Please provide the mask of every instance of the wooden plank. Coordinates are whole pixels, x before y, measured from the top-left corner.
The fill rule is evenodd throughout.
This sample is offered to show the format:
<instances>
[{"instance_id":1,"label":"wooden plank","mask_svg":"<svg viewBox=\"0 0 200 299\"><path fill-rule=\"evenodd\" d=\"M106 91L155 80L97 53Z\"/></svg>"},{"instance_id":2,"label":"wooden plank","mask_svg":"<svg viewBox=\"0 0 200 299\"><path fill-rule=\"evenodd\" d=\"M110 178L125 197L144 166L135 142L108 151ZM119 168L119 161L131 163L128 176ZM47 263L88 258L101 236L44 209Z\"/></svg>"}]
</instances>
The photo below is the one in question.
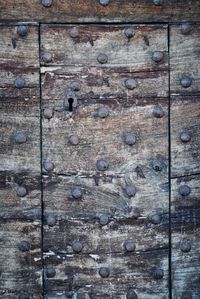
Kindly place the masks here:
<instances>
[{"instance_id":1,"label":"wooden plank","mask_svg":"<svg viewBox=\"0 0 200 299\"><path fill-rule=\"evenodd\" d=\"M24 21L30 21L65 22L114 22L112 21L121 22L151 22L174 21L180 21L185 20L198 21L199 19L200 6L198 0L194 0L191 2L186 2L182 0L154 1L142 0L130 1L132 0L122 1L114 1L110 0L108 6L102 6L98 0L97 1L89 0L86 2L82 0L73 3L69 0L46 1L46 3L52 3L51 7L43 7L40 1L34 0L30 1L18 0L17 2L13 0L2 0L0 6L0 19L3 21L11 21L15 20ZM161 5L155 5L154 3L159 2Z\"/></svg>"},{"instance_id":2,"label":"wooden plank","mask_svg":"<svg viewBox=\"0 0 200 299\"><path fill-rule=\"evenodd\" d=\"M172 180L172 205L171 209L172 215L172 265L173 289L173 298L192 298L197 299L200 295L200 291L198 282L199 278L200 263L199 262L199 249L200 215L199 199L200 191L199 185L200 179L200 175L194 175L192 176L184 177Z\"/></svg>"},{"instance_id":3,"label":"wooden plank","mask_svg":"<svg viewBox=\"0 0 200 299\"><path fill-rule=\"evenodd\" d=\"M54 274L51 278L46 276L45 279L45 288L48 296L50 292L50 298L58 298L51 295L55 290L61 294L65 291L65 294L77 296L77 293L85 294L85 298L118 298L116 299L124 298L130 288L134 289L139 298L145 299L152 298L168 299L168 267L167 250L159 250L155 252L140 252L129 254L117 253L119 254L97 255L61 255L45 254L45 270L53 269ZM108 267L110 271L109 277L103 278L99 275L99 269L102 267ZM155 271L152 276L152 269L155 267L159 268L163 270L163 277L159 279L155 279ZM79 282L79 288L77 286Z\"/></svg>"},{"instance_id":4,"label":"wooden plank","mask_svg":"<svg viewBox=\"0 0 200 299\"><path fill-rule=\"evenodd\" d=\"M200 105L199 98L194 96L189 97L183 97L173 96L171 99L171 152L172 158L171 173L172 177L194 174L200 172L200 118L199 113Z\"/></svg>"},{"instance_id":5,"label":"wooden plank","mask_svg":"<svg viewBox=\"0 0 200 299\"><path fill-rule=\"evenodd\" d=\"M182 31L181 26L174 26L176 25L170 27L170 79L170 86L171 94L178 95L195 95L200 94L200 64L199 60L200 34L200 25L193 25L188 28L188 33L183 35ZM185 33L187 28L185 27Z\"/></svg>"}]
</instances>

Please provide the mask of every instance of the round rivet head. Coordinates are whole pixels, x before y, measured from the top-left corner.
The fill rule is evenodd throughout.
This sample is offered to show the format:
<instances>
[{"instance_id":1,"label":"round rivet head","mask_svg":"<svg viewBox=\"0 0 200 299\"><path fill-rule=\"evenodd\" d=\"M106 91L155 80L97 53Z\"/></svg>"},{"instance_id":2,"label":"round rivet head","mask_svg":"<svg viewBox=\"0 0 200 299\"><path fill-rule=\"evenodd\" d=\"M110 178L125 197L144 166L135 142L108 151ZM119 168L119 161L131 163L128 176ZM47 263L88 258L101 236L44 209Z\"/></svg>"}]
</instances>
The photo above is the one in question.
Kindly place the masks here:
<instances>
[{"instance_id":1,"label":"round rivet head","mask_svg":"<svg viewBox=\"0 0 200 299\"><path fill-rule=\"evenodd\" d=\"M53 170L54 168L54 163L52 161L48 160L47 160L43 162L43 166L46 171L48 171L48 172Z\"/></svg>"},{"instance_id":2,"label":"round rivet head","mask_svg":"<svg viewBox=\"0 0 200 299\"><path fill-rule=\"evenodd\" d=\"M18 297L18 299L30 299L30 297L28 293L29 292L23 291L25 290L20 290Z\"/></svg>"},{"instance_id":3,"label":"round rivet head","mask_svg":"<svg viewBox=\"0 0 200 299\"><path fill-rule=\"evenodd\" d=\"M126 79L124 82L125 87L130 90L132 90L136 88L137 87L137 83L135 79Z\"/></svg>"},{"instance_id":4,"label":"round rivet head","mask_svg":"<svg viewBox=\"0 0 200 299\"><path fill-rule=\"evenodd\" d=\"M99 270L99 274L102 278L106 278L109 277L110 273L110 271L108 267L101 267Z\"/></svg>"},{"instance_id":5,"label":"round rivet head","mask_svg":"<svg viewBox=\"0 0 200 299\"><path fill-rule=\"evenodd\" d=\"M180 139L183 143L187 143L188 142L192 139L191 138L190 134L186 132L182 132L180 135Z\"/></svg>"},{"instance_id":6,"label":"round rivet head","mask_svg":"<svg viewBox=\"0 0 200 299\"><path fill-rule=\"evenodd\" d=\"M123 245L125 250L128 252L132 252L135 251L136 247L135 241L133 240L126 240Z\"/></svg>"},{"instance_id":7,"label":"round rivet head","mask_svg":"<svg viewBox=\"0 0 200 299\"><path fill-rule=\"evenodd\" d=\"M82 251L83 247L82 243L78 241L76 241L72 243L72 248L74 252L79 253Z\"/></svg>"},{"instance_id":8,"label":"round rivet head","mask_svg":"<svg viewBox=\"0 0 200 299\"><path fill-rule=\"evenodd\" d=\"M109 163L107 161L103 160L97 160L96 165L97 170L102 171L106 171L109 167Z\"/></svg>"},{"instance_id":9,"label":"round rivet head","mask_svg":"<svg viewBox=\"0 0 200 299\"><path fill-rule=\"evenodd\" d=\"M181 251L184 252L189 252L191 249L191 245L189 241L187 240L183 240L181 241L179 246Z\"/></svg>"},{"instance_id":10,"label":"round rivet head","mask_svg":"<svg viewBox=\"0 0 200 299\"><path fill-rule=\"evenodd\" d=\"M159 51L154 51L152 54L152 60L155 62L159 62L163 60L164 56L163 52Z\"/></svg>"},{"instance_id":11,"label":"round rivet head","mask_svg":"<svg viewBox=\"0 0 200 299\"><path fill-rule=\"evenodd\" d=\"M28 31L28 27L25 25L21 25L17 27L17 34L22 37L25 37L27 35Z\"/></svg>"},{"instance_id":12,"label":"round rivet head","mask_svg":"<svg viewBox=\"0 0 200 299\"><path fill-rule=\"evenodd\" d=\"M189 88L192 84L192 79L188 76L184 76L180 79L180 83L183 88Z\"/></svg>"},{"instance_id":13,"label":"round rivet head","mask_svg":"<svg viewBox=\"0 0 200 299\"><path fill-rule=\"evenodd\" d=\"M56 274L56 270L52 267L46 267L45 270L45 274L47 278L53 278Z\"/></svg>"},{"instance_id":14,"label":"round rivet head","mask_svg":"<svg viewBox=\"0 0 200 299\"><path fill-rule=\"evenodd\" d=\"M136 142L136 135L134 133L128 132L130 133L125 133L124 136L124 142L128 145L133 146Z\"/></svg>"},{"instance_id":15,"label":"round rivet head","mask_svg":"<svg viewBox=\"0 0 200 299\"><path fill-rule=\"evenodd\" d=\"M106 54L102 54L102 53L98 55L97 60L100 64L104 64L108 62L108 58Z\"/></svg>"},{"instance_id":16,"label":"round rivet head","mask_svg":"<svg viewBox=\"0 0 200 299\"><path fill-rule=\"evenodd\" d=\"M53 1L54 0L41 0L42 5L45 7L50 7L52 5Z\"/></svg>"},{"instance_id":17,"label":"round rivet head","mask_svg":"<svg viewBox=\"0 0 200 299\"><path fill-rule=\"evenodd\" d=\"M78 38L79 36L79 31L77 27L72 27L69 32L70 37L74 38Z\"/></svg>"},{"instance_id":18,"label":"round rivet head","mask_svg":"<svg viewBox=\"0 0 200 299\"><path fill-rule=\"evenodd\" d=\"M53 116L53 111L54 113L53 108L45 108L43 114L45 116L43 117L47 119L51 119Z\"/></svg>"},{"instance_id":19,"label":"round rivet head","mask_svg":"<svg viewBox=\"0 0 200 299\"><path fill-rule=\"evenodd\" d=\"M75 146L79 144L79 139L78 135L71 135L69 138L69 143L74 146Z\"/></svg>"},{"instance_id":20,"label":"round rivet head","mask_svg":"<svg viewBox=\"0 0 200 299\"><path fill-rule=\"evenodd\" d=\"M26 142L27 140L27 138L25 134L21 132L17 132L15 135L14 140L15 138L15 143L21 144Z\"/></svg>"},{"instance_id":21,"label":"round rivet head","mask_svg":"<svg viewBox=\"0 0 200 299\"><path fill-rule=\"evenodd\" d=\"M27 189L23 186L18 186L16 192L17 196L19 197L23 197L27 195Z\"/></svg>"},{"instance_id":22,"label":"round rivet head","mask_svg":"<svg viewBox=\"0 0 200 299\"><path fill-rule=\"evenodd\" d=\"M162 118L164 115L164 111L162 107L158 105L154 107L153 112L153 116L157 118Z\"/></svg>"},{"instance_id":23,"label":"round rivet head","mask_svg":"<svg viewBox=\"0 0 200 299\"><path fill-rule=\"evenodd\" d=\"M159 6L163 4L163 0L153 0L153 4L157 6Z\"/></svg>"},{"instance_id":24,"label":"round rivet head","mask_svg":"<svg viewBox=\"0 0 200 299\"><path fill-rule=\"evenodd\" d=\"M20 241L17 245L18 249L23 252L26 252L30 250L30 243L28 241L24 240Z\"/></svg>"},{"instance_id":25,"label":"round rivet head","mask_svg":"<svg viewBox=\"0 0 200 299\"><path fill-rule=\"evenodd\" d=\"M134 197L136 193L136 191L137 191L135 186L131 185L127 185L125 188L125 192L128 197L131 198L129 197Z\"/></svg>"},{"instance_id":26,"label":"round rivet head","mask_svg":"<svg viewBox=\"0 0 200 299\"><path fill-rule=\"evenodd\" d=\"M99 217L99 222L103 227L103 225L107 225L109 223L109 219L108 215L104 215L106 214L102 215Z\"/></svg>"},{"instance_id":27,"label":"round rivet head","mask_svg":"<svg viewBox=\"0 0 200 299\"><path fill-rule=\"evenodd\" d=\"M71 191L71 196L75 199L79 199L83 196L83 192L81 188L79 187L74 187Z\"/></svg>"},{"instance_id":28,"label":"round rivet head","mask_svg":"<svg viewBox=\"0 0 200 299\"><path fill-rule=\"evenodd\" d=\"M151 271L153 279L158 280L162 279L164 275L164 273L163 269L162 269L158 267L154 267L154 269L153 267Z\"/></svg>"},{"instance_id":29,"label":"round rivet head","mask_svg":"<svg viewBox=\"0 0 200 299\"><path fill-rule=\"evenodd\" d=\"M107 6L109 4L110 0L99 0L99 3L103 6Z\"/></svg>"},{"instance_id":30,"label":"round rivet head","mask_svg":"<svg viewBox=\"0 0 200 299\"><path fill-rule=\"evenodd\" d=\"M78 91L81 89L81 85L82 85L81 81L77 80L71 82L70 87L72 90L77 92Z\"/></svg>"},{"instance_id":31,"label":"round rivet head","mask_svg":"<svg viewBox=\"0 0 200 299\"><path fill-rule=\"evenodd\" d=\"M46 63L48 63L52 61L52 54L48 52L44 52L42 55L42 61Z\"/></svg>"},{"instance_id":32,"label":"round rivet head","mask_svg":"<svg viewBox=\"0 0 200 299\"><path fill-rule=\"evenodd\" d=\"M104 118L108 117L109 113L108 109L105 107L101 107L97 109L97 116L100 118Z\"/></svg>"},{"instance_id":33,"label":"round rivet head","mask_svg":"<svg viewBox=\"0 0 200 299\"><path fill-rule=\"evenodd\" d=\"M157 225L155 224L160 224L162 220L162 215L157 214L153 214L149 216L149 220L151 223Z\"/></svg>"},{"instance_id":34,"label":"round rivet head","mask_svg":"<svg viewBox=\"0 0 200 299\"><path fill-rule=\"evenodd\" d=\"M133 37L135 33L134 29L130 27L130 28L125 29L124 33L127 38L129 39Z\"/></svg>"},{"instance_id":35,"label":"round rivet head","mask_svg":"<svg viewBox=\"0 0 200 299\"><path fill-rule=\"evenodd\" d=\"M19 89L21 89L25 87L25 80L23 78L19 77L17 79L16 77L15 83L15 87Z\"/></svg>"},{"instance_id":36,"label":"round rivet head","mask_svg":"<svg viewBox=\"0 0 200 299\"><path fill-rule=\"evenodd\" d=\"M185 35L191 34L190 33L192 28L191 24L187 23L183 23L182 25L181 23L181 33Z\"/></svg>"},{"instance_id":37,"label":"round rivet head","mask_svg":"<svg viewBox=\"0 0 200 299\"><path fill-rule=\"evenodd\" d=\"M191 188L189 186L185 185L181 185L179 188L179 190L178 190L180 195L183 196L188 196L191 192Z\"/></svg>"},{"instance_id":38,"label":"round rivet head","mask_svg":"<svg viewBox=\"0 0 200 299\"><path fill-rule=\"evenodd\" d=\"M130 288L127 293L126 295L126 299L138 299L138 296L135 291L131 288Z\"/></svg>"},{"instance_id":39,"label":"round rivet head","mask_svg":"<svg viewBox=\"0 0 200 299\"><path fill-rule=\"evenodd\" d=\"M48 227L49 226L55 226L55 225L57 221L56 217L53 215L48 215L46 219Z\"/></svg>"},{"instance_id":40,"label":"round rivet head","mask_svg":"<svg viewBox=\"0 0 200 299\"><path fill-rule=\"evenodd\" d=\"M157 172L158 172L162 171L163 167L163 163L159 160L154 160L152 164L153 169Z\"/></svg>"}]
</instances>

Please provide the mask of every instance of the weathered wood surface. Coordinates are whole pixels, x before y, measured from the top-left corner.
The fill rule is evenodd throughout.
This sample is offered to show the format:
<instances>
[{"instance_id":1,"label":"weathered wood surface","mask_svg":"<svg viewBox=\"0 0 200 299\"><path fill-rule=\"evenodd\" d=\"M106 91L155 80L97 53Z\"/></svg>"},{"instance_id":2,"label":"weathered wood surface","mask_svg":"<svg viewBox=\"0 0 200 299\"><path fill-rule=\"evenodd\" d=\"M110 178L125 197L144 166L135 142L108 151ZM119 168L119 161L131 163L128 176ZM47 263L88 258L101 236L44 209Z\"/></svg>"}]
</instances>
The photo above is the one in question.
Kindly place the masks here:
<instances>
[{"instance_id":1,"label":"weathered wood surface","mask_svg":"<svg viewBox=\"0 0 200 299\"><path fill-rule=\"evenodd\" d=\"M199 278L199 271L200 267L199 256L199 249L200 243L199 239L200 225L200 205L199 201L200 189L200 175L192 175L194 176L184 177L172 180L172 204L171 209L172 215L171 219L172 225L172 273L173 299L180 298L188 298L197 299L200 297ZM180 194L180 186L188 186L190 189L190 193L184 196ZM189 242L187 246L187 251L183 252L180 245L183 240Z\"/></svg>"},{"instance_id":2,"label":"weathered wood surface","mask_svg":"<svg viewBox=\"0 0 200 299\"><path fill-rule=\"evenodd\" d=\"M171 173L172 177L194 174L200 172L200 117L199 113L200 105L199 96L189 96L185 97L173 96L171 99L171 168L172 172ZM187 142L181 141L180 137L182 132L189 134L191 139Z\"/></svg>"},{"instance_id":3,"label":"weathered wood surface","mask_svg":"<svg viewBox=\"0 0 200 299\"><path fill-rule=\"evenodd\" d=\"M112 21L121 22L150 22L173 21L181 21L186 20L197 21L199 20L200 4L198 0L194 0L189 2L182 0L176 0L160 1L162 5L154 5L153 0L138 0L134 1L130 0L117 0L119 1L110 0L110 3L106 6L101 6L98 0L86 0L88 1L80 0L72 3L70 0L53 0L51 7L43 7L41 1L35 0L30 1L20 0L16 1L12 0L2 0L0 4L0 19L3 21L43 21L60 23L61 22L114 22Z\"/></svg>"},{"instance_id":4,"label":"weathered wood surface","mask_svg":"<svg viewBox=\"0 0 200 299\"><path fill-rule=\"evenodd\" d=\"M199 51L200 45L200 25L191 25L191 31L187 34L182 34L180 26L170 26L170 78L171 78L170 82L170 86L171 94L178 95L195 95L200 94L200 64L199 59L200 55ZM189 87L184 87L179 83L183 76L187 76L193 81Z\"/></svg>"}]
</instances>

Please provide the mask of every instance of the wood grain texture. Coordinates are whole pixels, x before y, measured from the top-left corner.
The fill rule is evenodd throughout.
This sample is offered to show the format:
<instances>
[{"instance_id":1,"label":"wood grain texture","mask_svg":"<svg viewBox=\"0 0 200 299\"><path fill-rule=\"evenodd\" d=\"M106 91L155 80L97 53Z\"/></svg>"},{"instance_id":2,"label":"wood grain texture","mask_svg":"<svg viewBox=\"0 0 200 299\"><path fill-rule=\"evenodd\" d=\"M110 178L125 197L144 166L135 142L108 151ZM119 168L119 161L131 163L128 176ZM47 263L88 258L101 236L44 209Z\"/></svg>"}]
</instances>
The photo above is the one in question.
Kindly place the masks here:
<instances>
[{"instance_id":1,"label":"wood grain texture","mask_svg":"<svg viewBox=\"0 0 200 299\"><path fill-rule=\"evenodd\" d=\"M171 99L171 148L172 162L171 166L172 170L171 174L173 177L194 174L200 172L200 117L199 113L200 105L199 97L196 96L186 97L173 96ZM191 139L190 141L185 143L180 140L180 135L183 131L190 135Z\"/></svg>"},{"instance_id":2,"label":"wood grain texture","mask_svg":"<svg viewBox=\"0 0 200 299\"><path fill-rule=\"evenodd\" d=\"M30 1L20 0L16 1L12 0L2 0L0 4L0 19L3 21L11 21L15 20L24 21L43 21L60 23L61 22L111 22L116 21L123 22L121 21L127 22L131 21L138 22L176 21L189 20L195 21L199 20L200 5L198 0L194 0L191 2L187 2L183 0L175 0L163 1L163 5L159 6L154 5L152 0L136 0L138 1L124 0L110 1L109 5L105 7L100 5L98 0L80 0L72 3L70 0L61 0L53 1L52 7L46 8L41 5L40 1L34 0Z\"/></svg>"},{"instance_id":3,"label":"wood grain texture","mask_svg":"<svg viewBox=\"0 0 200 299\"><path fill-rule=\"evenodd\" d=\"M200 54L199 50L200 46L200 25L192 25L190 34L181 34L181 26L170 26L170 78L171 78L170 82L170 86L171 94L178 95L200 95L200 61L199 63ZM186 88L182 87L180 83L182 76L188 76L192 79L192 83L190 87Z\"/></svg>"},{"instance_id":4,"label":"wood grain texture","mask_svg":"<svg viewBox=\"0 0 200 299\"><path fill-rule=\"evenodd\" d=\"M199 249L200 213L199 199L200 191L199 185L200 179L200 175L194 175L192 176L184 177L172 180L172 205L171 209L172 215L171 222L172 220L172 272L173 294L173 298L184 298L180 296L186 296L186 298L198 299L200 295L199 280L199 271L200 267L199 258ZM182 240L186 240L190 242L191 250L188 252L182 252L180 248L180 243ZM190 194L187 196L181 196L178 191L180 186L185 186L185 185L189 186L191 190Z\"/></svg>"}]
</instances>

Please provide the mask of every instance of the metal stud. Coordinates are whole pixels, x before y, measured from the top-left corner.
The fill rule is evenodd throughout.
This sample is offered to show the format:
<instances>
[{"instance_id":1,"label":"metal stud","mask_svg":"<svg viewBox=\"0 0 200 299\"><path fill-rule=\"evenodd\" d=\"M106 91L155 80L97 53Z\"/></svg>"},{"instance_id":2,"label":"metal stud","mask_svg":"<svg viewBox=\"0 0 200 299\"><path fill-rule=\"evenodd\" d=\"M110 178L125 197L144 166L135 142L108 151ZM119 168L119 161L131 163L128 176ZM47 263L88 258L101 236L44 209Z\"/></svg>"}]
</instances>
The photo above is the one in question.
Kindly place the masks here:
<instances>
[{"instance_id":1,"label":"metal stud","mask_svg":"<svg viewBox=\"0 0 200 299\"><path fill-rule=\"evenodd\" d=\"M190 141L191 139L191 137L189 133L187 132L182 132L180 135L180 140L184 143L186 143Z\"/></svg>"},{"instance_id":2,"label":"metal stud","mask_svg":"<svg viewBox=\"0 0 200 299\"><path fill-rule=\"evenodd\" d=\"M45 270L45 274L47 278L52 278L56 275L56 271L53 267L49 266L51 267L46 267Z\"/></svg>"},{"instance_id":3,"label":"metal stud","mask_svg":"<svg viewBox=\"0 0 200 299\"><path fill-rule=\"evenodd\" d=\"M79 187L74 187L71 191L71 196L75 199L81 199L83 195L83 192L81 188Z\"/></svg>"},{"instance_id":4,"label":"metal stud","mask_svg":"<svg viewBox=\"0 0 200 299\"><path fill-rule=\"evenodd\" d=\"M78 293L74 294L75 295L71 298L74 299L90 299L90 297L88 293L84 293L79 291Z\"/></svg>"},{"instance_id":5,"label":"metal stud","mask_svg":"<svg viewBox=\"0 0 200 299\"><path fill-rule=\"evenodd\" d=\"M192 26L190 25L192 24L187 23L183 23L182 25L181 23L181 33L185 35L187 35L191 33Z\"/></svg>"},{"instance_id":6,"label":"metal stud","mask_svg":"<svg viewBox=\"0 0 200 299\"><path fill-rule=\"evenodd\" d=\"M19 294L18 295L18 299L30 299L30 297L28 293L24 290L20 290Z\"/></svg>"},{"instance_id":7,"label":"metal stud","mask_svg":"<svg viewBox=\"0 0 200 299\"><path fill-rule=\"evenodd\" d=\"M52 227L53 225L54 227L57 221L56 217L53 215L48 215L46 221L47 221L47 225Z\"/></svg>"},{"instance_id":8,"label":"metal stud","mask_svg":"<svg viewBox=\"0 0 200 299\"><path fill-rule=\"evenodd\" d=\"M135 251L136 247L135 241L133 240L126 240L123 245L125 250L128 252L132 252Z\"/></svg>"},{"instance_id":9,"label":"metal stud","mask_svg":"<svg viewBox=\"0 0 200 299\"><path fill-rule=\"evenodd\" d=\"M103 225L107 225L109 223L109 219L108 215L103 214L103 216L102 214L99 218L99 222L103 227Z\"/></svg>"},{"instance_id":10,"label":"metal stud","mask_svg":"<svg viewBox=\"0 0 200 299\"><path fill-rule=\"evenodd\" d=\"M26 252L30 250L30 243L28 241L24 240L20 241L17 245L18 249L23 252Z\"/></svg>"},{"instance_id":11,"label":"metal stud","mask_svg":"<svg viewBox=\"0 0 200 299\"><path fill-rule=\"evenodd\" d=\"M23 197L27 195L27 189L23 186L18 186L16 192L17 196L19 197Z\"/></svg>"},{"instance_id":12,"label":"metal stud","mask_svg":"<svg viewBox=\"0 0 200 299\"><path fill-rule=\"evenodd\" d=\"M151 271L153 279L158 280L162 279L164 275L164 273L163 269L162 269L158 267L153 267Z\"/></svg>"},{"instance_id":13,"label":"metal stud","mask_svg":"<svg viewBox=\"0 0 200 299\"><path fill-rule=\"evenodd\" d=\"M78 91L81 89L81 85L82 85L81 81L77 80L74 81L73 80L70 84L70 87L72 90L77 92Z\"/></svg>"},{"instance_id":14,"label":"metal stud","mask_svg":"<svg viewBox=\"0 0 200 299\"><path fill-rule=\"evenodd\" d=\"M182 185L178 188L180 189L178 190L180 195L186 197L184 196L188 196L191 192L191 188L187 185Z\"/></svg>"},{"instance_id":15,"label":"metal stud","mask_svg":"<svg viewBox=\"0 0 200 299\"><path fill-rule=\"evenodd\" d=\"M18 132L15 134L14 141L15 139L15 143L21 144L26 142L27 140L27 139L26 135L22 132Z\"/></svg>"},{"instance_id":16,"label":"metal stud","mask_svg":"<svg viewBox=\"0 0 200 299\"><path fill-rule=\"evenodd\" d=\"M53 57L51 53L47 52L45 52L42 54L42 58L43 62L47 63L51 62Z\"/></svg>"},{"instance_id":17,"label":"metal stud","mask_svg":"<svg viewBox=\"0 0 200 299\"><path fill-rule=\"evenodd\" d=\"M183 88L189 88L192 84L192 79L188 76L185 75L181 77L183 78L180 79L180 83Z\"/></svg>"},{"instance_id":18,"label":"metal stud","mask_svg":"<svg viewBox=\"0 0 200 299\"><path fill-rule=\"evenodd\" d=\"M17 34L21 37L25 37L28 33L28 27L25 25L21 25L17 27Z\"/></svg>"},{"instance_id":19,"label":"metal stud","mask_svg":"<svg viewBox=\"0 0 200 299\"><path fill-rule=\"evenodd\" d=\"M163 170L163 162L157 159L153 161L152 165L153 169L157 172L159 172Z\"/></svg>"},{"instance_id":20,"label":"metal stud","mask_svg":"<svg viewBox=\"0 0 200 299\"><path fill-rule=\"evenodd\" d=\"M162 107L158 105L154 107L153 112L153 116L157 118L162 118L164 115L164 111Z\"/></svg>"},{"instance_id":21,"label":"metal stud","mask_svg":"<svg viewBox=\"0 0 200 299\"><path fill-rule=\"evenodd\" d=\"M132 90L136 88L137 87L137 83L135 79L133 79L129 78L131 79L126 79L124 82L125 87L130 90Z\"/></svg>"},{"instance_id":22,"label":"metal stud","mask_svg":"<svg viewBox=\"0 0 200 299\"><path fill-rule=\"evenodd\" d=\"M48 160L47 160L43 162L43 166L46 171L49 172L53 170L54 168L54 163L52 161Z\"/></svg>"},{"instance_id":23,"label":"metal stud","mask_svg":"<svg viewBox=\"0 0 200 299\"><path fill-rule=\"evenodd\" d=\"M79 31L77 27L72 27L69 32L70 36L70 37L74 38L78 38L79 36Z\"/></svg>"},{"instance_id":24,"label":"metal stud","mask_svg":"<svg viewBox=\"0 0 200 299\"><path fill-rule=\"evenodd\" d=\"M163 60L164 56L163 52L159 51L154 51L152 54L152 60L155 62L159 62Z\"/></svg>"},{"instance_id":25,"label":"metal stud","mask_svg":"<svg viewBox=\"0 0 200 299\"><path fill-rule=\"evenodd\" d=\"M69 138L69 143L74 146L75 146L79 144L79 139L78 135L71 135Z\"/></svg>"},{"instance_id":26,"label":"metal stud","mask_svg":"<svg viewBox=\"0 0 200 299\"><path fill-rule=\"evenodd\" d=\"M125 192L128 197L131 198L129 197L134 197L137 191L135 186L131 185L127 185L125 188Z\"/></svg>"},{"instance_id":27,"label":"metal stud","mask_svg":"<svg viewBox=\"0 0 200 299\"><path fill-rule=\"evenodd\" d=\"M98 55L97 60L100 64L104 64L108 62L108 58L106 54L101 53L101 54Z\"/></svg>"},{"instance_id":28,"label":"metal stud","mask_svg":"<svg viewBox=\"0 0 200 299\"><path fill-rule=\"evenodd\" d=\"M181 241L179 246L181 251L186 253L190 251L191 249L191 245L189 241L187 240L183 240Z\"/></svg>"},{"instance_id":29,"label":"metal stud","mask_svg":"<svg viewBox=\"0 0 200 299\"><path fill-rule=\"evenodd\" d=\"M96 168L100 171L106 171L109 167L109 163L107 161L103 160L97 160L96 164Z\"/></svg>"},{"instance_id":30,"label":"metal stud","mask_svg":"<svg viewBox=\"0 0 200 299\"><path fill-rule=\"evenodd\" d=\"M99 3L103 6L107 6L109 4L110 0L99 0Z\"/></svg>"},{"instance_id":31,"label":"metal stud","mask_svg":"<svg viewBox=\"0 0 200 299\"><path fill-rule=\"evenodd\" d=\"M110 271L108 267L101 267L99 270L99 274L102 278L106 278L109 277L110 273Z\"/></svg>"},{"instance_id":32,"label":"metal stud","mask_svg":"<svg viewBox=\"0 0 200 299\"><path fill-rule=\"evenodd\" d=\"M44 117L44 118L49 119L51 119L53 116L54 111L53 108L45 108L43 113Z\"/></svg>"},{"instance_id":33,"label":"metal stud","mask_svg":"<svg viewBox=\"0 0 200 299\"><path fill-rule=\"evenodd\" d=\"M23 78L19 77L17 79L16 77L15 83L15 87L19 89L21 89L25 87L25 80Z\"/></svg>"},{"instance_id":34,"label":"metal stud","mask_svg":"<svg viewBox=\"0 0 200 299\"><path fill-rule=\"evenodd\" d=\"M157 6L159 6L163 4L163 0L153 0L153 4Z\"/></svg>"},{"instance_id":35,"label":"metal stud","mask_svg":"<svg viewBox=\"0 0 200 299\"><path fill-rule=\"evenodd\" d=\"M130 27L130 28L125 29L124 33L127 38L130 39L135 35L135 33L134 29Z\"/></svg>"},{"instance_id":36,"label":"metal stud","mask_svg":"<svg viewBox=\"0 0 200 299\"><path fill-rule=\"evenodd\" d=\"M130 288L127 293L126 295L126 299L138 299L138 296L134 290L135 289Z\"/></svg>"},{"instance_id":37,"label":"metal stud","mask_svg":"<svg viewBox=\"0 0 200 299\"><path fill-rule=\"evenodd\" d=\"M108 109L105 107L101 107L97 109L97 116L100 118L104 118L108 117L109 113Z\"/></svg>"},{"instance_id":38,"label":"metal stud","mask_svg":"<svg viewBox=\"0 0 200 299\"><path fill-rule=\"evenodd\" d=\"M79 253L82 251L83 247L82 243L78 241L74 241L72 244L72 248L74 252Z\"/></svg>"},{"instance_id":39,"label":"metal stud","mask_svg":"<svg viewBox=\"0 0 200 299\"><path fill-rule=\"evenodd\" d=\"M125 133L124 136L124 142L128 145L133 146L136 142L136 135L134 133L128 132L130 133Z\"/></svg>"},{"instance_id":40,"label":"metal stud","mask_svg":"<svg viewBox=\"0 0 200 299\"><path fill-rule=\"evenodd\" d=\"M41 0L42 5L45 7L50 7L52 5L53 1L54 0Z\"/></svg>"},{"instance_id":41,"label":"metal stud","mask_svg":"<svg viewBox=\"0 0 200 299\"><path fill-rule=\"evenodd\" d=\"M155 224L160 224L162 220L162 215L158 214L154 214L156 213L153 214L149 216L149 220L151 223L157 225Z\"/></svg>"}]
</instances>

